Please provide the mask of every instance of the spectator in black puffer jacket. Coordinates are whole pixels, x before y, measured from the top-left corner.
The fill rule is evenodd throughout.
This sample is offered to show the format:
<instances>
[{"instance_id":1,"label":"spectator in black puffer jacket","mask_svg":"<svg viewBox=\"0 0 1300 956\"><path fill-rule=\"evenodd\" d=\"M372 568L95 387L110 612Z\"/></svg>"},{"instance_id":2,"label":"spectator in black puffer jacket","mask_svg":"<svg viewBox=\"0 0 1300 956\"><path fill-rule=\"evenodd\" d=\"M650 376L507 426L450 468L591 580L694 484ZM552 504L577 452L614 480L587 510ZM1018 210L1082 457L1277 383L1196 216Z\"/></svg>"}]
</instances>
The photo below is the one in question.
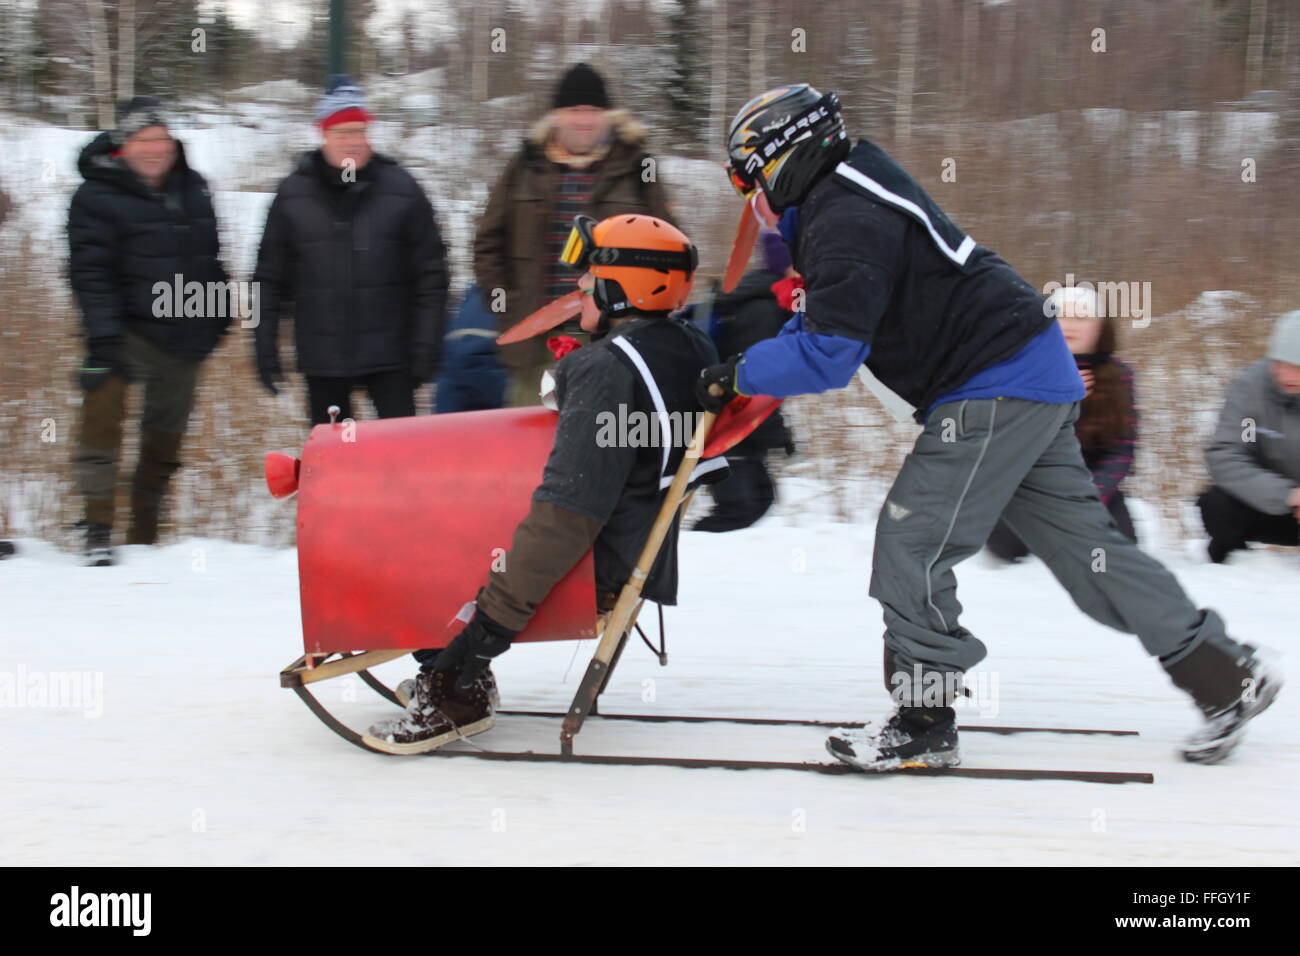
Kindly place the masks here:
<instances>
[{"instance_id":1,"label":"spectator in black puffer jacket","mask_svg":"<svg viewBox=\"0 0 1300 956\"><path fill-rule=\"evenodd\" d=\"M374 153L366 136L370 116L359 89L348 76L335 77L316 111L323 145L301 156L294 171L281 182L269 212L256 267L260 309L256 338L256 362L263 385L274 395L282 375L278 344L279 322L292 302L298 370L306 374L312 424L328 422L328 406L338 405L343 419L352 417L350 394L355 387L366 387L381 418L410 416L415 413L414 390L432 378L444 329L448 282L444 245L431 204L418 183L391 158Z\"/></svg>"},{"instance_id":2,"label":"spectator in black puffer jacket","mask_svg":"<svg viewBox=\"0 0 1300 956\"><path fill-rule=\"evenodd\" d=\"M731 472L727 479L710 486L715 507L694 524L692 530L723 532L746 528L758 521L774 503L776 490L766 464L767 452L781 448L788 456L794 453L793 439L779 407L751 434L726 453ZM720 355L733 355L760 341L776 336L793 313L780 302L773 285L797 276L791 265L789 251L779 233L772 231L763 235L763 267L747 273L731 293L721 295L712 302L716 325L711 331Z\"/></svg>"},{"instance_id":3,"label":"spectator in black puffer jacket","mask_svg":"<svg viewBox=\"0 0 1300 956\"><path fill-rule=\"evenodd\" d=\"M114 493L128 382L144 381L145 389L139 461L133 478L128 543L149 544L156 540L161 501L179 461L179 448L190 415L200 362L213 350L228 327L233 307L219 255L218 229L206 181L186 163L183 146L169 135L166 111L156 98L139 96L124 106L118 129L98 135L81 153L78 165L85 181L73 195L68 221L70 281L82 316L88 354L79 378L84 393L75 466L85 506L86 552L92 565L112 564L111 531L114 519ZM187 291L196 282L203 295L185 297L178 315L176 285Z\"/></svg>"}]
</instances>

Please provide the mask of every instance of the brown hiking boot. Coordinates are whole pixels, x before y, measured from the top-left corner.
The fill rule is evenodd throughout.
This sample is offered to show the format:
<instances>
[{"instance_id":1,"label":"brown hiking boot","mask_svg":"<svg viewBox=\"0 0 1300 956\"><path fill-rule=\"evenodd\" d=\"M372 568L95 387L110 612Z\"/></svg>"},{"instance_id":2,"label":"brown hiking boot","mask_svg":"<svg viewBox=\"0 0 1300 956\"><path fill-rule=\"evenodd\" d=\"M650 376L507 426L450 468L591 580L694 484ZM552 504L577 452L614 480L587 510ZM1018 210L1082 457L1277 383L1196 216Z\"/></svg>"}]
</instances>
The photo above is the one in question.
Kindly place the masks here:
<instances>
[{"instance_id":1,"label":"brown hiking boot","mask_svg":"<svg viewBox=\"0 0 1300 956\"><path fill-rule=\"evenodd\" d=\"M373 749L400 755L418 754L436 749L450 742L490 730L495 724L494 709L481 680L468 691L458 692L453 688L459 672L452 670L429 672L422 671L415 679L414 693L403 716L374 724L363 737L363 742Z\"/></svg>"}]
</instances>

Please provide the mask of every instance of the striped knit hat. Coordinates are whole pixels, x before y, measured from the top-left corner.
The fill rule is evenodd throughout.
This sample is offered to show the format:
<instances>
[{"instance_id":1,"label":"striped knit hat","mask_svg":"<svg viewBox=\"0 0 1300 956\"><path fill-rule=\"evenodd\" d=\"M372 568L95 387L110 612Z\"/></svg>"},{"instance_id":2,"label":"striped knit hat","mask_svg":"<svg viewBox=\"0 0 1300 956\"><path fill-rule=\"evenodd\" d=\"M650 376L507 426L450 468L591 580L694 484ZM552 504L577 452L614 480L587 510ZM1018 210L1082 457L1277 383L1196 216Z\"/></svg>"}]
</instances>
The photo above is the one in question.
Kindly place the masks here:
<instances>
[{"instance_id":1,"label":"striped knit hat","mask_svg":"<svg viewBox=\"0 0 1300 956\"><path fill-rule=\"evenodd\" d=\"M110 132L110 138L115 146L120 146L135 133L152 126L168 126L169 119L167 110L159 99L151 96L136 96L119 108L120 117L117 128Z\"/></svg>"},{"instance_id":2,"label":"striped knit hat","mask_svg":"<svg viewBox=\"0 0 1300 956\"><path fill-rule=\"evenodd\" d=\"M371 122L373 118L366 108L363 94L360 87L350 75L340 74L331 77L325 93L317 104L315 119L317 125L323 130L335 125L350 122Z\"/></svg>"}]
</instances>

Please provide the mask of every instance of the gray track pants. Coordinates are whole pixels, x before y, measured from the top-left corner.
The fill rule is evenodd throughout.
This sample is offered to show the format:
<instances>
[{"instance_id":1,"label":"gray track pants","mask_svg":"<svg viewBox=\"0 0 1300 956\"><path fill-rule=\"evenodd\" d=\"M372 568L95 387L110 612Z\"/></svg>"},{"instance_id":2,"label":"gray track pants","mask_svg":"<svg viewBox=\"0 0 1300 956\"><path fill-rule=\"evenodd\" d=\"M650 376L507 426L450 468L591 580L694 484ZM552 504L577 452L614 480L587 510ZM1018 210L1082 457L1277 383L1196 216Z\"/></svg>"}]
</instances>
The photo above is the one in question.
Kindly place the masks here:
<instances>
[{"instance_id":1,"label":"gray track pants","mask_svg":"<svg viewBox=\"0 0 1300 956\"><path fill-rule=\"evenodd\" d=\"M1081 610L1104 625L1138 636L1147 652L1166 665L1179 661L1205 640L1235 648L1216 612L1196 609L1172 574L1119 533L1096 492L1074 433L1079 404L1052 404L1014 399L976 399L946 403L932 410L925 429L902 466L878 519L870 593L883 604L886 647L893 652L895 669L910 674L960 674L985 658L986 646L960 624L954 566L979 551L1000 517L1048 567Z\"/></svg>"}]
</instances>

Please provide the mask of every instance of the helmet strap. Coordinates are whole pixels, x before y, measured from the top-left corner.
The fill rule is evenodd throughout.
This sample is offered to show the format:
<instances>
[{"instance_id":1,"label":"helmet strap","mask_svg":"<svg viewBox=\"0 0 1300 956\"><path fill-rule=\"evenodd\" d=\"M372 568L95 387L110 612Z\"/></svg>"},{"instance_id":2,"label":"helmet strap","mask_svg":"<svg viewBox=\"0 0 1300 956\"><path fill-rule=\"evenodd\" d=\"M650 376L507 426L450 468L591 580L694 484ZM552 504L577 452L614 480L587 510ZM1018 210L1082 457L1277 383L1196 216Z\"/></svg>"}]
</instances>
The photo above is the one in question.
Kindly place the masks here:
<instances>
[{"instance_id":1,"label":"helmet strap","mask_svg":"<svg viewBox=\"0 0 1300 956\"><path fill-rule=\"evenodd\" d=\"M630 302L620 284L615 280L596 277L594 292L595 303L601 314L602 322L607 323L611 317L619 317L632 311Z\"/></svg>"}]
</instances>

